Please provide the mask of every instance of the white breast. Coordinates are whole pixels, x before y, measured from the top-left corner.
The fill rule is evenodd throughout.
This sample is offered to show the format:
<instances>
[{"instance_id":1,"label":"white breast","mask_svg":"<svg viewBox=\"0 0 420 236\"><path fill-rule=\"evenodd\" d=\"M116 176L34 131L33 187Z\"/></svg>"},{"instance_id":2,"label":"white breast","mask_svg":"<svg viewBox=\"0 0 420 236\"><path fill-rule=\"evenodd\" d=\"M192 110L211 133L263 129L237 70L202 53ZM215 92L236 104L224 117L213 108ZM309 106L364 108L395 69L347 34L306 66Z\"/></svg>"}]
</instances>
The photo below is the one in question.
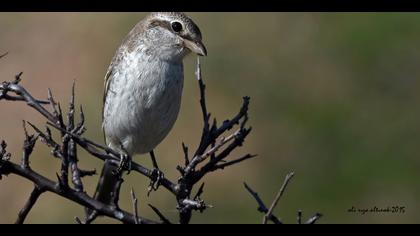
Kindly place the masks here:
<instances>
[{"instance_id":1,"label":"white breast","mask_svg":"<svg viewBox=\"0 0 420 236\"><path fill-rule=\"evenodd\" d=\"M104 106L104 117L103 126L107 142L111 148L119 150L122 144L126 152L132 155L136 153L142 154L152 151L167 135L172 128L176 120L180 108L183 84L183 70L182 59L178 62L170 62L152 58L146 53L140 53L141 55L133 53L125 53L121 60L115 67L115 71L111 74L108 92Z\"/></svg>"}]
</instances>

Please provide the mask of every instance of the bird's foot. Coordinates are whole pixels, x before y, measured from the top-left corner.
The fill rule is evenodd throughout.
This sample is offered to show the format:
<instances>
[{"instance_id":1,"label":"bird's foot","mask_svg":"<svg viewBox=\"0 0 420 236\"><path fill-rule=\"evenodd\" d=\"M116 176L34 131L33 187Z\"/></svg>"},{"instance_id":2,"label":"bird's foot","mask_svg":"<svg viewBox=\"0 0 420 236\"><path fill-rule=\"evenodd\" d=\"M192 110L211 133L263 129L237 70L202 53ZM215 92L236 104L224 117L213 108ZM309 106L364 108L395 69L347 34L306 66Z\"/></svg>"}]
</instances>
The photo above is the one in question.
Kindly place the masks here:
<instances>
[{"instance_id":1,"label":"bird's foot","mask_svg":"<svg viewBox=\"0 0 420 236\"><path fill-rule=\"evenodd\" d=\"M130 155L126 154L121 154L120 157L120 161L118 167L115 172L119 175L120 173L121 175L122 171L127 170L127 174L129 174L131 170L132 166L132 159Z\"/></svg>"},{"instance_id":2,"label":"bird's foot","mask_svg":"<svg viewBox=\"0 0 420 236\"><path fill-rule=\"evenodd\" d=\"M149 196L152 191L156 191L159 187L161 184L161 180L164 179L164 173L159 170L160 169L154 168L152 171L152 175L151 180L149 184L147 196Z\"/></svg>"}]
</instances>

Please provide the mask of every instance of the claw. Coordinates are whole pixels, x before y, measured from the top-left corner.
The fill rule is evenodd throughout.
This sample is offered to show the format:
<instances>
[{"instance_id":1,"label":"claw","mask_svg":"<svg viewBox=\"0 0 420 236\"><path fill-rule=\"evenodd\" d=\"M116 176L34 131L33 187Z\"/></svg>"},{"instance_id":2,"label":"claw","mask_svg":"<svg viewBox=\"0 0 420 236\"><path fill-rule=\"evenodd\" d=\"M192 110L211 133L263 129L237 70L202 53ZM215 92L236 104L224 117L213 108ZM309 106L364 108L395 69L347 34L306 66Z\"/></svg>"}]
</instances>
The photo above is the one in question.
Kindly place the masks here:
<instances>
[{"instance_id":1,"label":"claw","mask_svg":"<svg viewBox=\"0 0 420 236\"><path fill-rule=\"evenodd\" d=\"M117 173L115 174L120 174L122 171L127 170L127 174L129 174L132 168L132 159L130 155L121 153L123 154L120 155L120 161L118 167L115 172Z\"/></svg>"},{"instance_id":2,"label":"claw","mask_svg":"<svg viewBox=\"0 0 420 236\"><path fill-rule=\"evenodd\" d=\"M147 196L149 196L152 191L156 191L159 187L161 184L161 180L164 179L164 173L162 172L158 169L154 168L152 174L152 178L149 184Z\"/></svg>"}]
</instances>

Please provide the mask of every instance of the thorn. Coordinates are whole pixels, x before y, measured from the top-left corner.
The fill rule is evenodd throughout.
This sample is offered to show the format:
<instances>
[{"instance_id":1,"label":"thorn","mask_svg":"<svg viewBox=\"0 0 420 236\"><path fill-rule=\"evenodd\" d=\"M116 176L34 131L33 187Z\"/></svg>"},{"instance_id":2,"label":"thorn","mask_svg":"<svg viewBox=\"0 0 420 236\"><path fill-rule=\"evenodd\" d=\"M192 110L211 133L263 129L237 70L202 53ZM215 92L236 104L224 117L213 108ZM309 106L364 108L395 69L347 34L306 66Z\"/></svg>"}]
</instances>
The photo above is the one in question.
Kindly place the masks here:
<instances>
[{"instance_id":1,"label":"thorn","mask_svg":"<svg viewBox=\"0 0 420 236\"><path fill-rule=\"evenodd\" d=\"M15 84L19 84L21 81L22 80L21 77L23 74L23 72L20 72L19 74L15 76L15 80L11 83Z\"/></svg>"},{"instance_id":2,"label":"thorn","mask_svg":"<svg viewBox=\"0 0 420 236\"><path fill-rule=\"evenodd\" d=\"M203 192L203 191L205 184L204 182L203 182L200 187L198 191L197 192L197 193L194 198L194 200L195 200L199 199Z\"/></svg>"},{"instance_id":3,"label":"thorn","mask_svg":"<svg viewBox=\"0 0 420 236\"><path fill-rule=\"evenodd\" d=\"M133 207L134 215L134 219L136 224L140 224L139 220L138 216L139 218L138 211L138 200L136 196L133 188L131 188L131 194Z\"/></svg>"},{"instance_id":4,"label":"thorn","mask_svg":"<svg viewBox=\"0 0 420 236\"><path fill-rule=\"evenodd\" d=\"M157 208L150 204L147 205L157 214L164 224L171 224L171 223Z\"/></svg>"},{"instance_id":5,"label":"thorn","mask_svg":"<svg viewBox=\"0 0 420 236\"><path fill-rule=\"evenodd\" d=\"M57 172L56 175L56 176L58 180L58 187L60 191L62 191L67 187L66 185L61 178Z\"/></svg>"},{"instance_id":6,"label":"thorn","mask_svg":"<svg viewBox=\"0 0 420 236\"><path fill-rule=\"evenodd\" d=\"M84 224L86 223L82 222L77 216L74 218L77 224Z\"/></svg>"},{"instance_id":7,"label":"thorn","mask_svg":"<svg viewBox=\"0 0 420 236\"><path fill-rule=\"evenodd\" d=\"M298 224L302 224L302 211L300 210L299 209L298 214L297 220Z\"/></svg>"},{"instance_id":8,"label":"thorn","mask_svg":"<svg viewBox=\"0 0 420 236\"><path fill-rule=\"evenodd\" d=\"M80 176L82 178L88 176L98 175L97 174L97 173L96 169L92 169L94 170L79 170Z\"/></svg>"},{"instance_id":9,"label":"thorn","mask_svg":"<svg viewBox=\"0 0 420 236\"><path fill-rule=\"evenodd\" d=\"M5 53L1 55L0 54L0 59L8 55L10 53L8 52Z\"/></svg>"},{"instance_id":10,"label":"thorn","mask_svg":"<svg viewBox=\"0 0 420 236\"><path fill-rule=\"evenodd\" d=\"M186 143L182 142L182 147L183 149L185 162L185 166L188 166L190 162L188 152L188 147L184 144Z\"/></svg>"},{"instance_id":11,"label":"thorn","mask_svg":"<svg viewBox=\"0 0 420 236\"><path fill-rule=\"evenodd\" d=\"M28 134L26 126L26 121L24 120L22 120L23 128L26 139L28 136Z\"/></svg>"}]
</instances>

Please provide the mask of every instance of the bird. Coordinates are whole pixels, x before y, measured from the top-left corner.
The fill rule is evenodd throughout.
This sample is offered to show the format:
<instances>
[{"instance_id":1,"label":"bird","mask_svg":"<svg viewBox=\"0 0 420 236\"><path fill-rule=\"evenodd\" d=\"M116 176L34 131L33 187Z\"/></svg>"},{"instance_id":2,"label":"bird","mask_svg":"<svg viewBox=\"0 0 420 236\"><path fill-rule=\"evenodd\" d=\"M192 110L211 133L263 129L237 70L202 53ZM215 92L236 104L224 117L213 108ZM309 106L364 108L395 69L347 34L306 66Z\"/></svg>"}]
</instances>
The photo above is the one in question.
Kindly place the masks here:
<instances>
[{"instance_id":1,"label":"bird","mask_svg":"<svg viewBox=\"0 0 420 236\"><path fill-rule=\"evenodd\" d=\"M200 29L186 14L178 12L154 12L149 14L137 23L125 38L117 50L105 75L103 103L102 126L106 145L113 150L121 154L121 161L118 167L105 161L94 198L104 203L111 204L112 190L117 181L116 174L127 164L129 170L132 156L138 154L145 154L150 153L153 163L154 170L159 170L153 150L160 144L172 129L178 116L180 110L184 79L183 59L188 55L193 53L199 56L207 56L207 50L203 42Z\"/></svg>"}]
</instances>

